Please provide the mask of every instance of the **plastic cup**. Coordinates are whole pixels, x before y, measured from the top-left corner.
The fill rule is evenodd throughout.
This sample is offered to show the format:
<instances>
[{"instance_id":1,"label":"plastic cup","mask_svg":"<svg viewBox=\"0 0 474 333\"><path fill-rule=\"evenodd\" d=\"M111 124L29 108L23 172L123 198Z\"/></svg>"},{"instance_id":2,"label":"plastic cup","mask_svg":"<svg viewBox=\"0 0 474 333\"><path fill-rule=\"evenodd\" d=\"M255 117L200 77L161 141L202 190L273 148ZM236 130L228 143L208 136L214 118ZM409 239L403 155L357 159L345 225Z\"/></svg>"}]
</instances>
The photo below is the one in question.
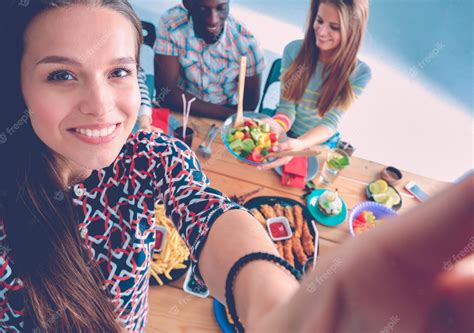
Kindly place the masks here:
<instances>
[{"instance_id":1,"label":"plastic cup","mask_svg":"<svg viewBox=\"0 0 474 333\"><path fill-rule=\"evenodd\" d=\"M173 132L173 136L178 139L182 141L191 148L192 146L193 139L194 135L194 131L189 127L186 128L185 136L183 138L183 127L181 126L179 127L177 127Z\"/></svg>"}]
</instances>

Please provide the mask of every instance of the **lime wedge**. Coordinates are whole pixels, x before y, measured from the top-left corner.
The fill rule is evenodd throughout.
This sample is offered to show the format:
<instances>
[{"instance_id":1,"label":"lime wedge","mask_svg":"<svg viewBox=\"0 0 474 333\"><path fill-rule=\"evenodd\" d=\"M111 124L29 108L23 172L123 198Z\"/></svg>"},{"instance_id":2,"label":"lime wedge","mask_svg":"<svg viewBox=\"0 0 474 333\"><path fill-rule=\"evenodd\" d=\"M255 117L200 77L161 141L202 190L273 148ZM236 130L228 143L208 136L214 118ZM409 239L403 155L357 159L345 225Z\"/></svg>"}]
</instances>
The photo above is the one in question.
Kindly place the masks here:
<instances>
[{"instance_id":1,"label":"lime wedge","mask_svg":"<svg viewBox=\"0 0 474 333\"><path fill-rule=\"evenodd\" d=\"M372 196L375 202L379 203L384 204L392 197L386 193L376 193L378 194L373 194Z\"/></svg>"},{"instance_id":2,"label":"lime wedge","mask_svg":"<svg viewBox=\"0 0 474 333\"><path fill-rule=\"evenodd\" d=\"M400 197L394 189L390 187L389 189L388 187L387 194L391 197L393 201L393 205L397 205L401 202L401 198Z\"/></svg>"},{"instance_id":3,"label":"lime wedge","mask_svg":"<svg viewBox=\"0 0 474 333\"><path fill-rule=\"evenodd\" d=\"M373 194L377 194L386 192L388 189L388 185L386 181L380 179L374 182L369 185L369 191Z\"/></svg>"}]
</instances>

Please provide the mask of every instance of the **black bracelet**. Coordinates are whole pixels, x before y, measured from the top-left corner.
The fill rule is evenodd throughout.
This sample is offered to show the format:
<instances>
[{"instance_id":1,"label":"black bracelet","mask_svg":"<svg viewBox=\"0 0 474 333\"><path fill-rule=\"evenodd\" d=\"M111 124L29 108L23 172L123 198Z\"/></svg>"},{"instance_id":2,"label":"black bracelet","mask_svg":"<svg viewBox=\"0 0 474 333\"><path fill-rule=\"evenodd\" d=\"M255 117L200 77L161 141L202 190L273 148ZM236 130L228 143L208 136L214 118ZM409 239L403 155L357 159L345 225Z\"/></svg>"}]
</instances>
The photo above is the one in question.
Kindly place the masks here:
<instances>
[{"instance_id":1,"label":"black bracelet","mask_svg":"<svg viewBox=\"0 0 474 333\"><path fill-rule=\"evenodd\" d=\"M259 252L254 252L241 257L238 261L234 263L229 272L227 276L225 290L225 296L228 310L231 317L238 332L240 333L244 332L244 328L241 323L236 312L235 301L233 293L233 284L236 276L240 269L244 266L252 261L259 260L264 260L274 262L280 265L286 269L298 280L300 279L301 275L299 271L294 268L291 264L282 258L269 253Z\"/></svg>"}]
</instances>

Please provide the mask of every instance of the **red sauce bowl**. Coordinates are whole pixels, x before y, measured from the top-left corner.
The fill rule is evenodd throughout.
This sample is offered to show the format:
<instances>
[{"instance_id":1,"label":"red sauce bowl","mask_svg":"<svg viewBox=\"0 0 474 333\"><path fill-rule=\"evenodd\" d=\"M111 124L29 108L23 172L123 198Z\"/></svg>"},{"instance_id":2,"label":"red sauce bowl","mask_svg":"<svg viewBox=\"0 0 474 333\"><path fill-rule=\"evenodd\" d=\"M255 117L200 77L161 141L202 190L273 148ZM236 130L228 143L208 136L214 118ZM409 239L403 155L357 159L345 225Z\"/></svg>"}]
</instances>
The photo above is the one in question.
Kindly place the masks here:
<instances>
[{"instance_id":1,"label":"red sauce bowl","mask_svg":"<svg viewBox=\"0 0 474 333\"><path fill-rule=\"evenodd\" d=\"M288 221L287 218L283 217L276 217L274 218L266 219L268 232L273 240L275 241L279 241L288 239L292 237L293 233L290 226Z\"/></svg>"}]
</instances>

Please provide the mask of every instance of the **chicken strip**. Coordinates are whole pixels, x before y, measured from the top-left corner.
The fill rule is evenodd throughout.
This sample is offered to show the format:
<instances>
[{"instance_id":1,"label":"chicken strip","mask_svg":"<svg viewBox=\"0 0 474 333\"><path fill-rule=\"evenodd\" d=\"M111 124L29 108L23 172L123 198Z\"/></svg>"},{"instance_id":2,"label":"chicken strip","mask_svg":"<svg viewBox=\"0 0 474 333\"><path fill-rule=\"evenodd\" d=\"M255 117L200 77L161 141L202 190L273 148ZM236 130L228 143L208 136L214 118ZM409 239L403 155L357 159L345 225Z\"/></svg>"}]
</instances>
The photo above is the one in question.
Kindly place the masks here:
<instances>
[{"instance_id":1,"label":"chicken strip","mask_svg":"<svg viewBox=\"0 0 474 333\"><path fill-rule=\"evenodd\" d=\"M295 256L299 263L302 265L308 260L308 258L305 253L301 243L301 238L295 233L292 238L292 249Z\"/></svg>"},{"instance_id":2,"label":"chicken strip","mask_svg":"<svg viewBox=\"0 0 474 333\"><path fill-rule=\"evenodd\" d=\"M252 208L250 211L251 213L260 224L266 229L266 220L259 210L255 208Z\"/></svg>"},{"instance_id":3,"label":"chicken strip","mask_svg":"<svg viewBox=\"0 0 474 333\"><path fill-rule=\"evenodd\" d=\"M272 206L265 204L260 206L260 211L262 212L266 219L272 218L277 216L276 215L275 212Z\"/></svg>"},{"instance_id":4,"label":"chicken strip","mask_svg":"<svg viewBox=\"0 0 474 333\"><path fill-rule=\"evenodd\" d=\"M273 206L275 213L277 217L282 217L286 216L284 214L284 208L278 203Z\"/></svg>"},{"instance_id":5,"label":"chicken strip","mask_svg":"<svg viewBox=\"0 0 474 333\"><path fill-rule=\"evenodd\" d=\"M293 212L293 208L291 206L288 206L284 207L284 215L287 219L290 225L290 226L293 230L295 229L295 225Z\"/></svg>"},{"instance_id":6,"label":"chicken strip","mask_svg":"<svg viewBox=\"0 0 474 333\"><path fill-rule=\"evenodd\" d=\"M284 258L293 266L295 266L294 257L292 251L292 239L288 239L288 240L283 241L283 250Z\"/></svg>"},{"instance_id":7,"label":"chicken strip","mask_svg":"<svg viewBox=\"0 0 474 333\"><path fill-rule=\"evenodd\" d=\"M302 242L303 248L305 252L308 256L313 256L315 252L314 244L312 235L311 234L309 229L308 224L305 220L303 226Z\"/></svg>"},{"instance_id":8,"label":"chicken strip","mask_svg":"<svg viewBox=\"0 0 474 333\"><path fill-rule=\"evenodd\" d=\"M280 256L280 257L284 258L285 257L284 254L283 246L281 241L276 241L278 242L275 242L276 247L278 252Z\"/></svg>"},{"instance_id":9,"label":"chicken strip","mask_svg":"<svg viewBox=\"0 0 474 333\"><path fill-rule=\"evenodd\" d=\"M303 218L303 214L302 207L298 205L295 205L293 208L294 213L295 227L295 233L299 235L300 238L302 236L304 219Z\"/></svg>"}]
</instances>

